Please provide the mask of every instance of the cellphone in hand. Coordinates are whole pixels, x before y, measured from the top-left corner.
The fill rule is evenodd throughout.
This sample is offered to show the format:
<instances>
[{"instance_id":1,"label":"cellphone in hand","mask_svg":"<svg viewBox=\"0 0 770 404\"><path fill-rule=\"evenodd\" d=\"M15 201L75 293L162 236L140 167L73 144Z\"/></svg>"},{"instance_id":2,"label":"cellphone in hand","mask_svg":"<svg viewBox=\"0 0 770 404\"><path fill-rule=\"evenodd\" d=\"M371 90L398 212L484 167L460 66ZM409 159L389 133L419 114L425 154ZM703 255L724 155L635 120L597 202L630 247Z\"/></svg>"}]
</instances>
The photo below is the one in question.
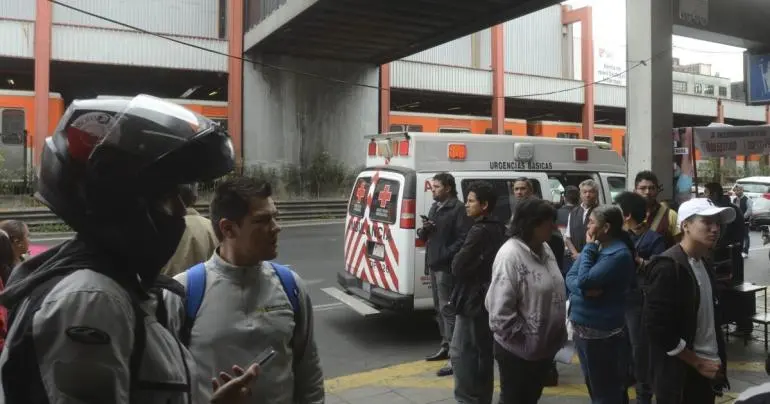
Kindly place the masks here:
<instances>
[{"instance_id":1,"label":"cellphone in hand","mask_svg":"<svg viewBox=\"0 0 770 404\"><path fill-rule=\"evenodd\" d=\"M421 219L426 222L428 222L430 220L428 216L424 215L420 215Z\"/></svg>"},{"instance_id":2,"label":"cellphone in hand","mask_svg":"<svg viewBox=\"0 0 770 404\"><path fill-rule=\"evenodd\" d=\"M266 365L275 357L277 353L272 347L268 347L256 357L253 363L256 363L261 369Z\"/></svg>"}]
</instances>

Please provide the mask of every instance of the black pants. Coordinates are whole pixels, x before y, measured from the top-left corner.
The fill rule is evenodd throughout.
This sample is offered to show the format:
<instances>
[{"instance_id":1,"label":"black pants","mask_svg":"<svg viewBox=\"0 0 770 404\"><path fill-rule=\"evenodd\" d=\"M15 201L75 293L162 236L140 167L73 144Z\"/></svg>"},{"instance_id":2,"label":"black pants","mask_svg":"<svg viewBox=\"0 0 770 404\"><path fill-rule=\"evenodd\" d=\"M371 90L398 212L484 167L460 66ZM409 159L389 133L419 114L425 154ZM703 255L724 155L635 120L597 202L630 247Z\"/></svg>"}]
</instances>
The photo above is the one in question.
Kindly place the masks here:
<instances>
[{"instance_id":1,"label":"black pants","mask_svg":"<svg viewBox=\"0 0 770 404\"><path fill-rule=\"evenodd\" d=\"M655 363L653 372L654 378L653 388L655 399L657 404L714 404L716 396L710 380L702 376L691 366L687 365L682 361L677 358L669 358L661 360L652 359Z\"/></svg>"},{"instance_id":2,"label":"black pants","mask_svg":"<svg viewBox=\"0 0 770 404\"><path fill-rule=\"evenodd\" d=\"M553 362L553 358L536 361L529 361L518 357L508 351L495 341L494 346L494 355L498 365L501 389L500 404L536 404L542 395L545 382Z\"/></svg>"}]
</instances>

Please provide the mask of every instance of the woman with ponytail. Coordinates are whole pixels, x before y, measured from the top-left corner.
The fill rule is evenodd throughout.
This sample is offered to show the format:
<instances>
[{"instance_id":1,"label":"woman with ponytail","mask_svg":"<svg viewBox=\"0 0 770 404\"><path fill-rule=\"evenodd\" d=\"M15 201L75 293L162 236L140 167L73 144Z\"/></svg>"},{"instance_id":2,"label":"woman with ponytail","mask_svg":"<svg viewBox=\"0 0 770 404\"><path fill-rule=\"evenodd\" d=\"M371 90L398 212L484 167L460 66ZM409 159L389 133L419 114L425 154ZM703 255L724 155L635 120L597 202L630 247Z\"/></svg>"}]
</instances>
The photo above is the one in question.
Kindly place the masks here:
<instances>
[{"instance_id":1,"label":"woman with ponytail","mask_svg":"<svg viewBox=\"0 0 770 404\"><path fill-rule=\"evenodd\" d=\"M566 276L566 284L569 292L570 306L569 318L573 326L574 333L573 338L589 393L593 404L616 403L627 403L627 341L624 333L626 297L627 292L633 284L635 274L634 245L624 227L624 219L622 211L614 205L604 205L593 209L589 217L586 234L587 243Z\"/></svg>"}]
</instances>

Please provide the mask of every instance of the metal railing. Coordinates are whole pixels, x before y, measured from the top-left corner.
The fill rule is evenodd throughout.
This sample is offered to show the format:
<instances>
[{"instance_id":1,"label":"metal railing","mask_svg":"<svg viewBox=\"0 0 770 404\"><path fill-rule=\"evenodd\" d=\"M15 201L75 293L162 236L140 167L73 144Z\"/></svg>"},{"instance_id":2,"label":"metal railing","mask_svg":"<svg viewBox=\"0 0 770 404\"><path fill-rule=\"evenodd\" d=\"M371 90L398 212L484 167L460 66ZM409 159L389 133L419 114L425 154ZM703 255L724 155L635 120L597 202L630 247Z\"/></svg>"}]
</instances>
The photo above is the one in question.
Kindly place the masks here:
<instances>
[{"instance_id":1,"label":"metal railing","mask_svg":"<svg viewBox=\"0 0 770 404\"><path fill-rule=\"evenodd\" d=\"M336 199L330 200L288 201L276 201L276 205L279 211L279 220L283 222L291 222L311 220L336 219L344 218L347 211L348 204L347 200ZM60 219L47 209L21 209L13 211L0 211L0 221L11 219L20 220L30 225L38 226L45 225L64 224ZM204 216L208 216L209 212L209 204L201 204L193 207Z\"/></svg>"}]
</instances>

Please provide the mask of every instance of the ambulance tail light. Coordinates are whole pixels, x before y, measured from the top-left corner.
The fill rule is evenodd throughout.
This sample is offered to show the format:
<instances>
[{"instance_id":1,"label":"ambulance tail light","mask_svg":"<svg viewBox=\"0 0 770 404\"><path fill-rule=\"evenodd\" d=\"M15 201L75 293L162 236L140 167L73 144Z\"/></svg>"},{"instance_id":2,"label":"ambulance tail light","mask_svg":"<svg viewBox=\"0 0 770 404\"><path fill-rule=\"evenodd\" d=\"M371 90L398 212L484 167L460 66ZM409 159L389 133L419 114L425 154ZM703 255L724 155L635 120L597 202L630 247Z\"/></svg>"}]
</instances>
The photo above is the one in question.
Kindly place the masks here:
<instances>
[{"instance_id":1,"label":"ambulance tail light","mask_svg":"<svg viewBox=\"0 0 770 404\"><path fill-rule=\"evenodd\" d=\"M400 218L400 228L405 229L415 229L416 218L415 216L416 212L416 199L403 199L402 204Z\"/></svg>"},{"instance_id":2,"label":"ambulance tail light","mask_svg":"<svg viewBox=\"0 0 770 404\"><path fill-rule=\"evenodd\" d=\"M583 162L588 161L588 148L581 147L577 147L575 148L574 149L574 160L577 161L581 161Z\"/></svg>"},{"instance_id":3,"label":"ambulance tail light","mask_svg":"<svg viewBox=\"0 0 770 404\"><path fill-rule=\"evenodd\" d=\"M401 140L398 145L398 155L401 156L408 156L409 154L409 149L410 147L409 140Z\"/></svg>"},{"instance_id":4,"label":"ambulance tail light","mask_svg":"<svg viewBox=\"0 0 770 404\"><path fill-rule=\"evenodd\" d=\"M375 141L373 140L369 142L368 147L368 156L376 156L377 152L377 145Z\"/></svg>"}]
</instances>

